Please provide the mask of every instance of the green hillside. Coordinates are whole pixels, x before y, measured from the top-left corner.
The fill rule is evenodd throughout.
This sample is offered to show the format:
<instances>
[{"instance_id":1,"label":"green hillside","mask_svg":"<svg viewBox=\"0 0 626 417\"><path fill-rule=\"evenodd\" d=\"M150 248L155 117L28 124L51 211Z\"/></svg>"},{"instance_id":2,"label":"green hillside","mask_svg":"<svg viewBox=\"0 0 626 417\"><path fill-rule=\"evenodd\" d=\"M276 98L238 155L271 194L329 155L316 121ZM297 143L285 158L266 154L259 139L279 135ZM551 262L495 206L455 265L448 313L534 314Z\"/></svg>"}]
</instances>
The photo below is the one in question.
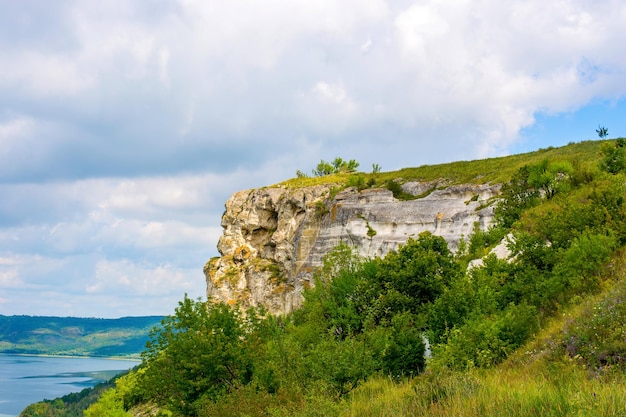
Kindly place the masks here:
<instances>
[{"instance_id":1,"label":"green hillside","mask_svg":"<svg viewBox=\"0 0 626 417\"><path fill-rule=\"evenodd\" d=\"M439 184L503 183L492 229L470 235L457 253L451 253L443 239L426 232L383 258L365 259L343 244L329 254L315 276L315 286L307 290L302 308L287 316L271 317L258 310L242 311L236 307L185 298L148 343L141 368L121 378L84 412L86 417L146 415L194 416L626 416L626 139L586 142L514 156L407 169L391 173L345 173L327 176L299 177L280 184L291 188L327 182L341 186L386 187L403 197L395 185L410 180L435 181ZM490 250L505 242L512 254L506 259L497 258ZM470 261L482 257L483 262L468 269Z\"/></svg>"},{"instance_id":2,"label":"green hillside","mask_svg":"<svg viewBox=\"0 0 626 417\"><path fill-rule=\"evenodd\" d=\"M568 161L581 168L596 169L602 146L611 145L611 141L584 141L557 148L551 147L528 153L470 161L461 161L435 165L426 165L414 168L405 168L397 171L370 173L363 172L357 173L345 173L323 176L311 176L295 178L283 182L277 185L295 188L326 183L337 183L341 184L358 183L361 177L364 183L373 186L383 186L390 180L401 180L399 182L444 180L448 185L470 183L503 183L508 181L517 170L525 165L536 164L544 160L557 160Z\"/></svg>"},{"instance_id":3,"label":"green hillside","mask_svg":"<svg viewBox=\"0 0 626 417\"><path fill-rule=\"evenodd\" d=\"M29 354L116 357L137 357L144 349L149 337L150 330L159 324L162 317L158 316L136 317L128 317L113 319L31 316L8 316L0 315L0 353L11 354Z\"/></svg>"}]
</instances>

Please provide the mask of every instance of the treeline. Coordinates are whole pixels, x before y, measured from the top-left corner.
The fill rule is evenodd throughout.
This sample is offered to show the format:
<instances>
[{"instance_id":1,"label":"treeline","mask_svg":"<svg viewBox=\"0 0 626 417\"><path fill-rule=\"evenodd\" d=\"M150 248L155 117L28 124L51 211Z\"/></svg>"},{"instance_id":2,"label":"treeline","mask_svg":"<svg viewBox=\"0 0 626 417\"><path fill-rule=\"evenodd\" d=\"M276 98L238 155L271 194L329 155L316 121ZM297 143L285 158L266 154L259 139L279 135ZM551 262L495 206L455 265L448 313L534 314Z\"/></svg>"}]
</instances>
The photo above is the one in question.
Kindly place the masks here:
<instances>
[{"instance_id":1,"label":"treeline","mask_svg":"<svg viewBox=\"0 0 626 417\"><path fill-rule=\"evenodd\" d=\"M122 378L84 413L87 417L128 415L152 409L152 415L211 416L292 416L339 415L349 393L369 379L381 377L400 382L431 368L442 373L495 367L530 340L553 317L602 289L611 254L626 243L626 213L623 168L618 157L624 148L619 141L614 146L604 148L600 163L584 166L573 160L547 161L522 167L502 189L502 197L496 209L496 225L487 231L477 230L454 255L442 238L426 233L408 242L384 258L366 259L357 256L349 246L341 245L330 253L315 276L315 286L305 291L303 308L287 316L273 317L260 310L243 311L237 307L185 298L150 339L140 369ZM571 351L572 357L584 358L588 367L623 369L626 353L625 343L612 339L612 354L586 358L599 353L576 345ZM503 240L509 243L510 259L500 259L488 251ZM483 258L482 264L467 265L475 258Z\"/></svg>"}]
</instances>

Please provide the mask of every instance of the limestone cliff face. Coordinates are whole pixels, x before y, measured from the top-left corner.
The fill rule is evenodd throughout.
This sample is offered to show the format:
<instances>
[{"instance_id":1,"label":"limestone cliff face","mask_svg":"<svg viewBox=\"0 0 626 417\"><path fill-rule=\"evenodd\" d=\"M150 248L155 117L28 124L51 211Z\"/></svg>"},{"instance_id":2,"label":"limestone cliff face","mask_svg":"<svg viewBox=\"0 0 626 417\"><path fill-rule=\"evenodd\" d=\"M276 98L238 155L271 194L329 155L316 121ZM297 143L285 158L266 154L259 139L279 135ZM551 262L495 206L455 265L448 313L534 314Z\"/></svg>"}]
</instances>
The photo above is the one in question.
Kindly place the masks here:
<instances>
[{"instance_id":1,"label":"limestone cliff face","mask_svg":"<svg viewBox=\"0 0 626 417\"><path fill-rule=\"evenodd\" d=\"M402 185L403 191L422 198L405 201L396 200L391 191L384 189L369 189L361 191L349 187L332 197L332 184L295 189L279 188L266 188L236 192L227 202L222 220L223 234L217 246L222 257L212 259L206 264L207 296L232 304L239 303L245 306L263 306L274 314L287 313L301 305L301 291L312 284L313 270L320 265L325 254L341 242L357 247L362 255L370 257L386 255L408 239L426 231L444 237L452 250L456 249L461 238L471 235L475 222L484 230L491 224L493 216L493 202L499 191L499 185L458 185L446 187L436 182L426 183L413 182Z\"/></svg>"}]
</instances>

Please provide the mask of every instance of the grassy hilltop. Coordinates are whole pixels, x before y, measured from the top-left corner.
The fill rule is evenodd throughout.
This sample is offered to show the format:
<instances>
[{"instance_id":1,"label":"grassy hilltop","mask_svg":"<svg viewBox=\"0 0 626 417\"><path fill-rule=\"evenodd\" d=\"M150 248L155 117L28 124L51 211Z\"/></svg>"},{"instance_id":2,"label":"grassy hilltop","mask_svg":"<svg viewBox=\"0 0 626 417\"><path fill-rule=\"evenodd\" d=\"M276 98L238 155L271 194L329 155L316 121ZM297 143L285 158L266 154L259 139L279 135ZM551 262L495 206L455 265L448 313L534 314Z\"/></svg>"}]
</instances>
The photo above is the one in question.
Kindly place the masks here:
<instances>
[{"instance_id":1,"label":"grassy hilltop","mask_svg":"<svg viewBox=\"0 0 626 417\"><path fill-rule=\"evenodd\" d=\"M349 246L336 247L316 274L316 287L306 291L303 308L285 317L269 317L259 311L184 299L147 346L142 368L121 378L84 412L86 416L433 416L626 416L626 140L592 141L506 157L404 169L396 172L351 173L295 178L278 186L299 187L326 182L342 187L387 187L405 199L397 185L410 180L434 181L438 184L503 183L495 214L496 224L489 231L476 230L453 255L442 238L424 233L382 259L361 259ZM506 241L512 256L503 260L490 253L491 249ZM483 257L482 264L468 268L471 260Z\"/></svg>"},{"instance_id":2,"label":"grassy hilltop","mask_svg":"<svg viewBox=\"0 0 626 417\"><path fill-rule=\"evenodd\" d=\"M424 181L445 180L448 185L472 183L478 184L487 183L505 183L524 165L537 164L545 160L557 161L568 161L577 166L593 169L597 166L602 146L610 145L611 141L584 141L557 148L551 147L532 152L501 157L469 161L463 161L434 165L426 165L414 168L405 168L397 171L370 173L344 173L322 176L310 176L295 178L283 182L278 185L294 188L327 183L350 184L359 183L362 178L365 185L370 181L371 186L384 186L389 180L414 181Z\"/></svg>"}]
</instances>

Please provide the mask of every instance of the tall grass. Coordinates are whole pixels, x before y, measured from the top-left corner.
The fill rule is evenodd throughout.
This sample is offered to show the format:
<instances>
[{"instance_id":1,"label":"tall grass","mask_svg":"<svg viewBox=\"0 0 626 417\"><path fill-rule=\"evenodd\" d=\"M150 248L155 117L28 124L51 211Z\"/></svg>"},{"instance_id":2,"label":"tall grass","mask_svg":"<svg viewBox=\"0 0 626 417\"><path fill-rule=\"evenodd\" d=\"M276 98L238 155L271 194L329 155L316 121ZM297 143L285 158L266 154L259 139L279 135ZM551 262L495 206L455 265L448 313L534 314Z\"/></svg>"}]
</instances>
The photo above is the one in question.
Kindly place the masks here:
<instances>
[{"instance_id":1,"label":"tall grass","mask_svg":"<svg viewBox=\"0 0 626 417\"><path fill-rule=\"evenodd\" d=\"M370 380L352 394L345 416L373 417L394 416L504 416L508 417L525 416L626 416L626 382L622 376L607 378L590 378L585 370L570 364L565 363L559 366L530 370L521 368L482 371L476 370L464 373L427 374L408 382L398 384L389 379L381 378Z\"/></svg>"}]
</instances>

